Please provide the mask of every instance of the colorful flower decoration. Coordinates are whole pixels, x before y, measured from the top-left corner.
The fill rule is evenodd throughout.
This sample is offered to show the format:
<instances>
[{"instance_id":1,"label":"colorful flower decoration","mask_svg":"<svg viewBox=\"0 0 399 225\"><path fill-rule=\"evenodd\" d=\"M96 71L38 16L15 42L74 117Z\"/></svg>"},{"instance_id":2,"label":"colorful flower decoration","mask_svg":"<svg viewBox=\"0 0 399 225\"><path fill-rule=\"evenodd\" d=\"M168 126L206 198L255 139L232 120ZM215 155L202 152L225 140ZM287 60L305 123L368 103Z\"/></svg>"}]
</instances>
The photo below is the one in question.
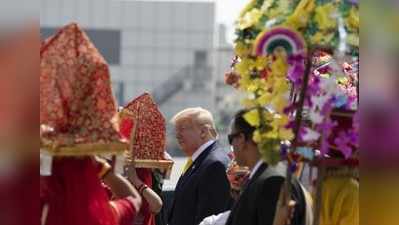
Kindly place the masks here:
<instances>
[{"instance_id":1,"label":"colorful flower decoration","mask_svg":"<svg viewBox=\"0 0 399 225\"><path fill-rule=\"evenodd\" d=\"M297 142L304 148L295 154L307 155L301 158L312 158L308 146L318 146L322 154L328 152L329 144L327 138L333 130L336 124L328 117L334 108L357 110L357 71L352 69L349 62L343 65L339 63L343 61L341 56L354 56L354 61L357 62L359 25L358 8L357 2L344 0L340 1L305 0L292 1L288 0L253 0L245 7L237 21L235 48L237 59L230 73L226 74L226 83L233 86L239 90L248 93L248 97L242 100L242 104L247 108L253 108L244 117L251 124L256 127L253 138L258 145L263 157L266 162L273 164L281 159L281 147L283 142L292 141L295 137L293 130L295 126L295 113L298 108L298 97L302 90L307 59L310 57L312 65L308 65L310 74L303 106L306 112L304 118L306 122L299 130ZM345 155L349 157L349 151L344 146L356 139L355 137L347 139L341 138L336 140ZM316 48L328 48L340 54L334 55L320 51L313 54ZM299 157L293 157L294 161Z\"/></svg>"}]
</instances>

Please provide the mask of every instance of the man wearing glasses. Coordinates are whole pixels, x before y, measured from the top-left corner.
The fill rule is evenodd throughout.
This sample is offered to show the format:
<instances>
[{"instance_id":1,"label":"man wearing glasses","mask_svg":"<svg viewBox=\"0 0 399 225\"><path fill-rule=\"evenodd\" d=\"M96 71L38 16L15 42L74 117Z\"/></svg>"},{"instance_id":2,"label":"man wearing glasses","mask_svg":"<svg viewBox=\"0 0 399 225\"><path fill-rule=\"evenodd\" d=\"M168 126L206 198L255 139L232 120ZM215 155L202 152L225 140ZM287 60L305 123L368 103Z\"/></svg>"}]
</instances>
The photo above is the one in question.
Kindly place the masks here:
<instances>
[{"instance_id":1,"label":"man wearing glasses","mask_svg":"<svg viewBox=\"0 0 399 225\"><path fill-rule=\"evenodd\" d=\"M263 162L256 143L253 141L252 136L255 129L243 117L249 110L241 110L234 116L231 127L231 132L228 136L229 144L232 146L237 164L242 167L247 167L251 170L249 179L242 192L238 200L234 206L227 221L226 225L239 225L244 223L247 225L261 225L286 224L286 222L279 222L275 220L285 220L288 216L291 224L305 224L305 197L297 180L293 180L292 185L292 194L291 198L295 203L294 211L292 215L282 216L280 214L283 210L276 210L280 194L285 178L285 168L281 163L276 167L272 167Z\"/></svg>"}]
</instances>

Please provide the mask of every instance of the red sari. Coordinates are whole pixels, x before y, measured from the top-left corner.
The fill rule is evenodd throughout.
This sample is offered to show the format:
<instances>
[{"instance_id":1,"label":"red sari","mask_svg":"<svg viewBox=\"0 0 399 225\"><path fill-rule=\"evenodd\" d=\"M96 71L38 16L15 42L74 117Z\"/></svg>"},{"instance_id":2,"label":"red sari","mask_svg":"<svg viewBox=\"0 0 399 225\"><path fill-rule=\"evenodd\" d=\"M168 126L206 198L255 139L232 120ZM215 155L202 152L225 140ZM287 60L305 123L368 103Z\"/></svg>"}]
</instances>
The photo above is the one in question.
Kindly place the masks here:
<instances>
[{"instance_id":1,"label":"red sari","mask_svg":"<svg viewBox=\"0 0 399 225\"><path fill-rule=\"evenodd\" d=\"M155 225L155 215L150 211L149 206L147 202L143 196L143 203L141 208L139 212L136 217L134 225ZM152 188L152 172L150 169L138 168L137 167L136 171L139 178L150 188Z\"/></svg>"},{"instance_id":2,"label":"red sari","mask_svg":"<svg viewBox=\"0 0 399 225\"><path fill-rule=\"evenodd\" d=\"M106 191L97 176L97 169L91 159L87 158L62 158L54 160L52 174L50 177L41 177L40 194L42 212L45 205L48 205L48 212L45 225L131 225L137 212L128 197L123 199L110 202Z\"/></svg>"}]
</instances>

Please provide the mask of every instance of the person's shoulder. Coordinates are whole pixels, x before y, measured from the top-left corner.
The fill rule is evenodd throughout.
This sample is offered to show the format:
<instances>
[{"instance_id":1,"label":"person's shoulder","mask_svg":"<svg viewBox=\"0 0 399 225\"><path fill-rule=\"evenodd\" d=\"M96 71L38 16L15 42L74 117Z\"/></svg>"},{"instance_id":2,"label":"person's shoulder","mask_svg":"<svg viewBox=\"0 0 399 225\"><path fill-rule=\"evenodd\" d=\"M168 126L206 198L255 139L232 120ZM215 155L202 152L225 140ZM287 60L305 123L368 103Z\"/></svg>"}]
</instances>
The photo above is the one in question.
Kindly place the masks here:
<instances>
[{"instance_id":1,"label":"person's shoulder","mask_svg":"<svg viewBox=\"0 0 399 225\"><path fill-rule=\"evenodd\" d=\"M285 175L281 173L282 172L270 167L269 167L265 169L264 170L257 178L255 182L257 185L262 186L277 185L281 185L285 180Z\"/></svg>"},{"instance_id":2,"label":"person's shoulder","mask_svg":"<svg viewBox=\"0 0 399 225\"><path fill-rule=\"evenodd\" d=\"M211 166L209 165L221 164L225 166L223 167L227 167L227 166L231 160L229 157L227 151L222 148L216 148L212 151L211 151L207 159L208 161L208 165Z\"/></svg>"}]
</instances>

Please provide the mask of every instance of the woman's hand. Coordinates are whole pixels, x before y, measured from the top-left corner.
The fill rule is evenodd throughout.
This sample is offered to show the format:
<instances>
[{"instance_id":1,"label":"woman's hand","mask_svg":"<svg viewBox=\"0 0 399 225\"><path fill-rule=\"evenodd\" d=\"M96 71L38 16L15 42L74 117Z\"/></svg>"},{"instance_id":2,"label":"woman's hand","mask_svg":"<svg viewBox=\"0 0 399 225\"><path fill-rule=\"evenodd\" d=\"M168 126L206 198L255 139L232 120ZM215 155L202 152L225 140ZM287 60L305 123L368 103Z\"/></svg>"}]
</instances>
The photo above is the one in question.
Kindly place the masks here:
<instances>
[{"instance_id":1,"label":"woman's hand","mask_svg":"<svg viewBox=\"0 0 399 225\"><path fill-rule=\"evenodd\" d=\"M130 164L126 166L126 174L130 182L137 188L143 184L143 182L138 176L134 164Z\"/></svg>"}]
</instances>

